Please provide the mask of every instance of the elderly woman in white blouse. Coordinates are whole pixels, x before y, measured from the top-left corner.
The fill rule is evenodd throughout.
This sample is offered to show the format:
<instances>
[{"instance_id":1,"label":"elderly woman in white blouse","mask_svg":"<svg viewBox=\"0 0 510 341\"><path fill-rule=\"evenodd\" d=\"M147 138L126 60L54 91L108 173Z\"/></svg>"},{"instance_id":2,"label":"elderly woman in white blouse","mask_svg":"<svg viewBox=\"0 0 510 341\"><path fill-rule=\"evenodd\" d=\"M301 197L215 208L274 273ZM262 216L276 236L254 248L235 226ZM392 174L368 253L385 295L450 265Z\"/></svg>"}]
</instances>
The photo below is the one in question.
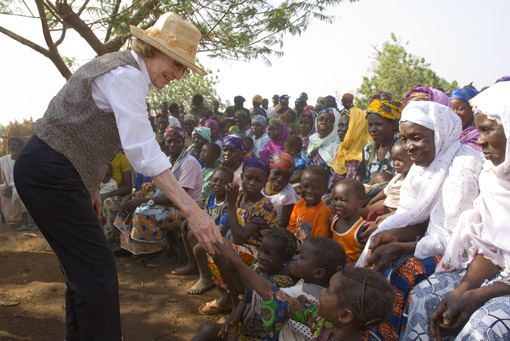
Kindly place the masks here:
<instances>
[{"instance_id":1,"label":"elderly woman in white blouse","mask_svg":"<svg viewBox=\"0 0 510 341\"><path fill-rule=\"evenodd\" d=\"M188 219L190 227L206 249L213 252L212 242L221 237L213 221L178 184L170 169L172 165L159 147L147 116L146 97L152 85L161 88L182 77L190 69L201 75L207 74L194 63L201 32L196 27L173 13L166 13L160 17L153 27L144 30L131 26L131 32L136 37L132 50L107 54L81 66L51 101L45 114L35 125L35 136L26 144L15 166L15 183L22 200L59 259L67 282L66 313L67 340L121 340L121 334L117 278L114 256L98 221L101 206L98 186L106 173L107 164L121 145L135 170L152 178L157 187L175 204Z\"/></svg>"}]
</instances>

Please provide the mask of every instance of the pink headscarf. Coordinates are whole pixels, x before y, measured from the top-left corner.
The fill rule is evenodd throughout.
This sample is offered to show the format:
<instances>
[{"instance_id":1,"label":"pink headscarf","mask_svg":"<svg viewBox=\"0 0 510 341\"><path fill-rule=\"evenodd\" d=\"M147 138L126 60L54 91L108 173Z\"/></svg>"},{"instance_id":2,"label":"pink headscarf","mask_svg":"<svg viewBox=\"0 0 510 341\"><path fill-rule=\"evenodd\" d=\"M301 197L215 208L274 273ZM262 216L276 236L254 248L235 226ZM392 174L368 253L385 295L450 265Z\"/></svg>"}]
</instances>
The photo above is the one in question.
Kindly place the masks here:
<instances>
[{"instance_id":1,"label":"pink headscarf","mask_svg":"<svg viewBox=\"0 0 510 341\"><path fill-rule=\"evenodd\" d=\"M271 119L268 124L274 123L282 125L282 130L280 134L276 140L270 139L270 141L265 145L260 154L260 158L267 162L268 162L274 154L279 153L285 153L284 146L284 142L288 135L287 129L286 128L286 124L280 119Z\"/></svg>"}]
</instances>

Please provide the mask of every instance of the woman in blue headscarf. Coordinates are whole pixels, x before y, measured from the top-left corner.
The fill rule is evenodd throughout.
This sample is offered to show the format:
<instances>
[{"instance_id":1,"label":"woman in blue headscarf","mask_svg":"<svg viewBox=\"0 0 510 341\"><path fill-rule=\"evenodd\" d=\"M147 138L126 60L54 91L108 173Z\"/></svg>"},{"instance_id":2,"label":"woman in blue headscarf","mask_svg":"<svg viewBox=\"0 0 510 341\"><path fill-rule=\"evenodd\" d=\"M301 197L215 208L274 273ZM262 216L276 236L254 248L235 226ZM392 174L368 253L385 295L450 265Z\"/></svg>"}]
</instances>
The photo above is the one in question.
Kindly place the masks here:
<instances>
[{"instance_id":1,"label":"woman in blue headscarf","mask_svg":"<svg viewBox=\"0 0 510 341\"><path fill-rule=\"evenodd\" d=\"M460 117L462 122L462 131L460 137L461 143L467 144L481 151L481 147L476 142L479 136L479 132L474 125L474 116L472 108L468 101L479 93L477 90L470 88L462 88L451 91L450 99L454 113Z\"/></svg>"}]
</instances>

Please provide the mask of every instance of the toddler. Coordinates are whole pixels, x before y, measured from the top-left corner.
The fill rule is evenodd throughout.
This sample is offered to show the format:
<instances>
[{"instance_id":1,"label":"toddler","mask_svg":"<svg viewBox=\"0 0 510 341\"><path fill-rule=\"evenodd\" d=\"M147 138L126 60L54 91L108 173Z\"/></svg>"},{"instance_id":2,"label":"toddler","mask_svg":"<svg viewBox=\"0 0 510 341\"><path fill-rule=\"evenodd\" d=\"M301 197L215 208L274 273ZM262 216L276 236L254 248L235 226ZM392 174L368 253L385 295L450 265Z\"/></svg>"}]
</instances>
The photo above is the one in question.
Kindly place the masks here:
<instances>
[{"instance_id":1,"label":"toddler","mask_svg":"<svg viewBox=\"0 0 510 341\"><path fill-rule=\"evenodd\" d=\"M220 157L221 153L221 147L215 143L211 142L207 142L202 148L199 155L199 161L203 164L202 171L203 180L202 193L202 201L205 202L211 193L210 182L212 176L215 170L215 166L216 160Z\"/></svg>"},{"instance_id":2,"label":"toddler","mask_svg":"<svg viewBox=\"0 0 510 341\"><path fill-rule=\"evenodd\" d=\"M246 287L242 295L242 299L236 309L227 320L225 323L205 323L200 326L193 340L221 340L234 339L246 340L263 339L266 334L259 309L253 309L252 299L255 299L257 303L260 303L260 297L251 288ZM260 249L259 260L254 270L273 285L281 288L293 285L292 279L288 276L283 274L283 270L285 266L292 258L295 254L297 246L297 241L293 234L283 228L276 228L265 232ZM238 257L233 248L229 245L228 251L235 257Z\"/></svg>"},{"instance_id":3,"label":"toddler","mask_svg":"<svg viewBox=\"0 0 510 341\"><path fill-rule=\"evenodd\" d=\"M359 216L358 211L362 206L365 198L365 190L362 183L354 179L346 178L336 183L332 192L333 198L332 207L334 216L331 224L332 238L344 247L347 257L347 262L352 263L356 262L362 251L361 235L362 229L360 228L365 220Z\"/></svg>"},{"instance_id":4,"label":"toddler","mask_svg":"<svg viewBox=\"0 0 510 341\"><path fill-rule=\"evenodd\" d=\"M294 233L300 242L303 242L310 237L329 237L329 220L331 216L331 211L321 199L323 195L327 192L329 177L329 171L323 167L316 165L310 165L304 171L301 180L301 198L295 205L287 228Z\"/></svg>"},{"instance_id":5,"label":"toddler","mask_svg":"<svg viewBox=\"0 0 510 341\"><path fill-rule=\"evenodd\" d=\"M303 171L306 167L306 161L301 158L302 144L302 139L296 136L290 136L285 139L284 146L285 152L293 157L295 165L295 170L290 179L290 183L295 187L299 186L299 185Z\"/></svg>"},{"instance_id":6,"label":"toddler","mask_svg":"<svg viewBox=\"0 0 510 341\"><path fill-rule=\"evenodd\" d=\"M286 228L288 226L291 214L294 207L299 198L294 189L289 183L289 179L294 172L294 160L289 154L283 153L278 153L273 156L270 165L270 174L263 193L272 203L276 211L278 222L278 226Z\"/></svg>"},{"instance_id":7,"label":"toddler","mask_svg":"<svg viewBox=\"0 0 510 341\"><path fill-rule=\"evenodd\" d=\"M250 268L234 253L229 250L227 245L216 243L217 248L251 287L262 297L261 308L263 323L268 333L266 339L277 339L279 330L290 320L306 325L310 330L314 340L362 340L362 333L375 327L386 321L391 313L395 296L391 286L385 278L373 270L364 268L344 268L331 277L328 288L321 291L318 305L303 295L296 298L290 296L276 286L270 284L266 279L255 272Z\"/></svg>"}]
</instances>

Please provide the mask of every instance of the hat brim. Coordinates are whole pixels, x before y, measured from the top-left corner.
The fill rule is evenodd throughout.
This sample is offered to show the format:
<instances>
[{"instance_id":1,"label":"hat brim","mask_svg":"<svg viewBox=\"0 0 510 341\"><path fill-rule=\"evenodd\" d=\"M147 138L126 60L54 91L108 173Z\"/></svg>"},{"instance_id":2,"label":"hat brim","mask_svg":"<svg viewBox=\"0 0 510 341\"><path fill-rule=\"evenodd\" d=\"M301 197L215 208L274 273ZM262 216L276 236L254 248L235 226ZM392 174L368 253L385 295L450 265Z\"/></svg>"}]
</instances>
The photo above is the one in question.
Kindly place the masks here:
<instances>
[{"instance_id":1,"label":"hat brim","mask_svg":"<svg viewBox=\"0 0 510 341\"><path fill-rule=\"evenodd\" d=\"M145 33L145 31L135 26L130 25L130 30L132 35L150 45L192 70L196 73L203 76L207 75L207 72L195 64L195 61L190 58L186 58L181 50L169 46L162 40L158 38L151 37Z\"/></svg>"}]
</instances>

